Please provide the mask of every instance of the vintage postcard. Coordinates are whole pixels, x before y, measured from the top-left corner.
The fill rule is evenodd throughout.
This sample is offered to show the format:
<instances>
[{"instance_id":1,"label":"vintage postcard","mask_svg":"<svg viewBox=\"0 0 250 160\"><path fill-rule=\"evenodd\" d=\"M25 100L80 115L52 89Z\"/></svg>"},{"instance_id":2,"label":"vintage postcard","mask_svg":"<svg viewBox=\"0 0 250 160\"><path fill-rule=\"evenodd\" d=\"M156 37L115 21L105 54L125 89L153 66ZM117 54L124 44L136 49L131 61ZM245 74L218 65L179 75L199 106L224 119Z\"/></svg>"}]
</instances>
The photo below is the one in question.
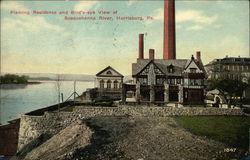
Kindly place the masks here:
<instances>
[{"instance_id":1,"label":"vintage postcard","mask_svg":"<svg viewBox=\"0 0 250 160\"><path fill-rule=\"evenodd\" d=\"M1 0L1 35L0 124L0 159L25 160L86 160L133 159L137 160L208 159L249 159L250 71L249 38L249 0L130 0L49 0L45 1L29 0Z\"/></svg>"}]
</instances>

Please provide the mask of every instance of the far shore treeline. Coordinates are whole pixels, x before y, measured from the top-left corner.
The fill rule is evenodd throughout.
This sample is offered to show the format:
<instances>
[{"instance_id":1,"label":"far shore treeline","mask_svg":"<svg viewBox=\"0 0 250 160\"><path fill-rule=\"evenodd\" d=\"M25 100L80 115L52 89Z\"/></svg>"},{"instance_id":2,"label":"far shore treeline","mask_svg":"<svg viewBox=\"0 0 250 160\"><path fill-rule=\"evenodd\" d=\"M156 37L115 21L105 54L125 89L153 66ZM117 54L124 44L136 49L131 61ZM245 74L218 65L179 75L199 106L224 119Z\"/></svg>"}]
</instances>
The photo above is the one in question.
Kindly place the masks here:
<instances>
[{"instance_id":1,"label":"far shore treeline","mask_svg":"<svg viewBox=\"0 0 250 160\"><path fill-rule=\"evenodd\" d=\"M13 84L11 83L19 84L28 83L28 81L29 77L27 76L22 75L22 76L17 75L13 74L7 74L2 76L0 76L0 83L3 84Z\"/></svg>"}]
</instances>

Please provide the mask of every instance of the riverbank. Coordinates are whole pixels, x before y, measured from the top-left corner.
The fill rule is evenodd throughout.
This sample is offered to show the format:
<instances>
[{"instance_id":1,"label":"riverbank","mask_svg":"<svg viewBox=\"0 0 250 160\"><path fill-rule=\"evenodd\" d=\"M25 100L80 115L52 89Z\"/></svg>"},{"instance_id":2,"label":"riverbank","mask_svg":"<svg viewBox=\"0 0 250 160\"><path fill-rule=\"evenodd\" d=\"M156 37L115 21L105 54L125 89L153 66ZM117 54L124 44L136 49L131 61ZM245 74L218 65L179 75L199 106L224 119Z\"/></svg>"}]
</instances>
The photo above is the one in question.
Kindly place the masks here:
<instances>
[{"instance_id":1,"label":"riverbank","mask_svg":"<svg viewBox=\"0 0 250 160\"><path fill-rule=\"evenodd\" d=\"M226 152L225 149L230 148L229 145L209 139L204 136L195 135L189 132L180 125L171 117L144 117L122 116L100 116L87 119L83 121L78 121L70 125L40 145L34 148L27 146L28 152L22 152L22 149L18 154L20 159L33 160L37 159L42 160L54 159L61 160L101 160L120 159L118 160L143 159L151 160L160 159L169 159L173 160L186 159L239 159L244 157L246 150L239 148L233 152ZM59 142L68 142L64 143L57 144ZM41 143L39 138L37 142Z\"/></svg>"}]
</instances>

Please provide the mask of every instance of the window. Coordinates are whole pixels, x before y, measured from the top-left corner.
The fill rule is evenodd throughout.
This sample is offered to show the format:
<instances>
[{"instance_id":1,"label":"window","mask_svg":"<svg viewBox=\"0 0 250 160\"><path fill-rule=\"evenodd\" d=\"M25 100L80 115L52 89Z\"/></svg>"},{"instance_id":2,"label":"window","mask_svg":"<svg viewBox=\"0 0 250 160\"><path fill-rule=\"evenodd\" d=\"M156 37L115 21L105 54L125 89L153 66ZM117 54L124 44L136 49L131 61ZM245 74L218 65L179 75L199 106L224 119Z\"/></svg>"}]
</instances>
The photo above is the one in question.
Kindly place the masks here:
<instances>
[{"instance_id":1,"label":"window","mask_svg":"<svg viewBox=\"0 0 250 160\"><path fill-rule=\"evenodd\" d=\"M175 83L175 79L170 79L170 84L174 85Z\"/></svg>"},{"instance_id":2,"label":"window","mask_svg":"<svg viewBox=\"0 0 250 160\"><path fill-rule=\"evenodd\" d=\"M170 84L170 79L167 79L167 84Z\"/></svg>"},{"instance_id":3,"label":"window","mask_svg":"<svg viewBox=\"0 0 250 160\"><path fill-rule=\"evenodd\" d=\"M117 89L118 87L118 81L116 79L114 82L114 88Z\"/></svg>"},{"instance_id":4,"label":"window","mask_svg":"<svg viewBox=\"0 0 250 160\"><path fill-rule=\"evenodd\" d=\"M172 64L168 66L168 71L169 73L173 73L174 71L174 66Z\"/></svg>"},{"instance_id":5,"label":"window","mask_svg":"<svg viewBox=\"0 0 250 160\"><path fill-rule=\"evenodd\" d=\"M177 84L181 84L181 79L177 78L176 81Z\"/></svg>"},{"instance_id":6,"label":"window","mask_svg":"<svg viewBox=\"0 0 250 160\"><path fill-rule=\"evenodd\" d=\"M248 66L245 66L245 71L247 71L248 70Z\"/></svg>"},{"instance_id":7,"label":"window","mask_svg":"<svg viewBox=\"0 0 250 160\"><path fill-rule=\"evenodd\" d=\"M173 68L169 68L169 72L172 73L173 73Z\"/></svg>"},{"instance_id":8,"label":"window","mask_svg":"<svg viewBox=\"0 0 250 160\"><path fill-rule=\"evenodd\" d=\"M108 75L112 75L112 72L111 71L107 71L106 75L107 74Z\"/></svg>"},{"instance_id":9,"label":"window","mask_svg":"<svg viewBox=\"0 0 250 160\"><path fill-rule=\"evenodd\" d=\"M156 80L156 84L160 85L163 84L163 78L157 78Z\"/></svg>"},{"instance_id":10,"label":"window","mask_svg":"<svg viewBox=\"0 0 250 160\"><path fill-rule=\"evenodd\" d=\"M107 82L107 88L110 89L111 87L111 81L109 79Z\"/></svg>"},{"instance_id":11,"label":"window","mask_svg":"<svg viewBox=\"0 0 250 160\"><path fill-rule=\"evenodd\" d=\"M200 85L200 80L199 79L195 79L194 81L194 85Z\"/></svg>"},{"instance_id":12,"label":"window","mask_svg":"<svg viewBox=\"0 0 250 160\"><path fill-rule=\"evenodd\" d=\"M104 88L104 80L101 80L100 83L100 88Z\"/></svg>"},{"instance_id":13,"label":"window","mask_svg":"<svg viewBox=\"0 0 250 160\"><path fill-rule=\"evenodd\" d=\"M198 68L190 68L190 73L196 73L196 69Z\"/></svg>"},{"instance_id":14,"label":"window","mask_svg":"<svg viewBox=\"0 0 250 160\"><path fill-rule=\"evenodd\" d=\"M194 79L190 79L189 81L189 85L193 86L195 84L195 80Z\"/></svg>"},{"instance_id":15,"label":"window","mask_svg":"<svg viewBox=\"0 0 250 160\"><path fill-rule=\"evenodd\" d=\"M147 78L140 78L138 79L141 84L147 84Z\"/></svg>"}]
</instances>

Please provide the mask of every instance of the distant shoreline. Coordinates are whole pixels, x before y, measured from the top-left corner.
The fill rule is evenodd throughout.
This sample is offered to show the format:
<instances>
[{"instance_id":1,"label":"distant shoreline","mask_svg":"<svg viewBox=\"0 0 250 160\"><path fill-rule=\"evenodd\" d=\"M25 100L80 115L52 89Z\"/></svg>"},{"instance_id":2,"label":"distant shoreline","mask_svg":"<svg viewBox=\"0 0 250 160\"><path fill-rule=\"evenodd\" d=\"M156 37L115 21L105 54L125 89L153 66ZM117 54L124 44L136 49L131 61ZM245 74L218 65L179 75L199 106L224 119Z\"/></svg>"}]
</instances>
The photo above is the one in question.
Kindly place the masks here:
<instances>
[{"instance_id":1,"label":"distant shoreline","mask_svg":"<svg viewBox=\"0 0 250 160\"><path fill-rule=\"evenodd\" d=\"M22 83L0 83L0 85L6 85L4 84L9 85L13 85L11 84L15 85L19 85L18 84L22 85L35 84L39 84L49 81L58 81L56 80L53 79L49 80L36 80L28 82ZM84 82L94 82L94 80L60 80L59 82L65 81L69 81Z\"/></svg>"},{"instance_id":2,"label":"distant shoreline","mask_svg":"<svg viewBox=\"0 0 250 160\"><path fill-rule=\"evenodd\" d=\"M20 84L24 85L33 84L38 84L43 83L39 81L37 82L32 82L18 83L0 83L0 85L9 84L7 85L12 85L12 84L16 85Z\"/></svg>"},{"instance_id":3,"label":"distant shoreline","mask_svg":"<svg viewBox=\"0 0 250 160\"><path fill-rule=\"evenodd\" d=\"M93 82L96 80L77 80L71 79L73 80L69 79L60 79L59 82L62 81L73 81L86 82ZM33 81L38 81L42 83L42 82L51 81L59 81L56 79L52 79L44 80L34 79L30 79Z\"/></svg>"}]
</instances>

